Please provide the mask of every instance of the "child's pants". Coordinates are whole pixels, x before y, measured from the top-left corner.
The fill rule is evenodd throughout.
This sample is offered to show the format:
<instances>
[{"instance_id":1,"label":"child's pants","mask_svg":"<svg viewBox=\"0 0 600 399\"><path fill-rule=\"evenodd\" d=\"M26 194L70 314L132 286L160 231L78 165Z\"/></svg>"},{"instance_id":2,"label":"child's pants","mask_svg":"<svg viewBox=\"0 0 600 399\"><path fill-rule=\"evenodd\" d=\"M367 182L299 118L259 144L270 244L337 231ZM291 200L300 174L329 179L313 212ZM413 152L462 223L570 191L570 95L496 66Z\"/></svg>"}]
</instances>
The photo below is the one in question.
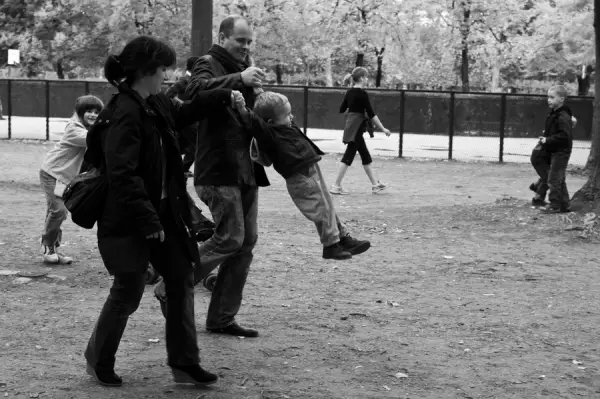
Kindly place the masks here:
<instances>
[{"instance_id":1,"label":"child's pants","mask_svg":"<svg viewBox=\"0 0 600 399\"><path fill-rule=\"evenodd\" d=\"M331 197L318 164L314 164L306 169L306 171L296 173L286 179L286 183L289 194L296 205L305 217L315 223L321 242L325 246L334 245L340 241L340 237L347 235L347 231L337 216Z\"/></svg>"},{"instance_id":2,"label":"child's pants","mask_svg":"<svg viewBox=\"0 0 600 399\"><path fill-rule=\"evenodd\" d=\"M543 201L546 196L548 189L548 176L550 171L551 159L551 154L545 150L536 148L532 152L530 160L531 160L531 163L539 177L538 181L534 184L536 189L536 192Z\"/></svg>"},{"instance_id":3,"label":"child's pants","mask_svg":"<svg viewBox=\"0 0 600 399\"><path fill-rule=\"evenodd\" d=\"M549 197L550 205L554 208L563 210L569 208L570 199L566 183L566 172L571 153L559 152L555 152L551 154L551 160L548 177Z\"/></svg>"},{"instance_id":4,"label":"child's pants","mask_svg":"<svg viewBox=\"0 0 600 399\"><path fill-rule=\"evenodd\" d=\"M55 196L55 189L57 180L46 172L40 169L40 182L45 194L46 198L47 207L44 230L42 234L42 245L49 247L59 247L62 236L61 224L67 219L68 212L61 197Z\"/></svg>"}]
</instances>

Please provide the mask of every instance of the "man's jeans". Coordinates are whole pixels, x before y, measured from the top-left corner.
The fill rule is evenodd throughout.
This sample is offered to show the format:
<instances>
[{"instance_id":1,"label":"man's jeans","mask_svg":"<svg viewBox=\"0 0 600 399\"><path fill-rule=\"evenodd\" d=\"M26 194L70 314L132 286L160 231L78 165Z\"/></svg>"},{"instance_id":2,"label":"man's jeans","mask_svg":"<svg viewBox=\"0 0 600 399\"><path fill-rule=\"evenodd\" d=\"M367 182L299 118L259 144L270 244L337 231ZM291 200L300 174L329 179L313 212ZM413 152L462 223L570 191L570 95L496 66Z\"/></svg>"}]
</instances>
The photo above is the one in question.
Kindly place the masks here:
<instances>
[{"instance_id":1,"label":"man's jeans","mask_svg":"<svg viewBox=\"0 0 600 399\"><path fill-rule=\"evenodd\" d=\"M557 209L565 210L569 208L570 199L566 183L566 172L571 153L559 152L551 153L551 160L548 177L549 197L550 206Z\"/></svg>"},{"instance_id":2,"label":"man's jeans","mask_svg":"<svg viewBox=\"0 0 600 399\"><path fill-rule=\"evenodd\" d=\"M42 234L42 245L49 247L56 247L60 246L62 235L61 225L67 218L68 212L61 198L55 195L55 191L57 180L46 172L40 169L40 182L45 194L47 207L44 230Z\"/></svg>"},{"instance_id":3,"label":"man's jeans","mask_svg":"<svg viewBox=\"0 0 600 399\"><path fill-rule=\"evenodd\" d=\"M334 205L318 164L308 167L305 173L298 172L289 177L286 181L287 189L293 201L305 217L314 223L319 234L321 243L326 246L334 245L340 241L340 236L347 236L347 231L339 219L335 210Z\"/></svg>"},{"instance_id":4,"label":"man's jeans","mask_svg":"<svg viewBox=\"0 0 600 399\"><path fill-rule=\"evenodd\" d=\"M253 257L252 251L257 240L258 186L196 186L196 190L199 197L209 208L216 226L212 237L199 245L200 265L196 265L195 273L195 284L197 284L213 270L220 265L207 314L206 328L211 329L224 328L235 322L235 317L241 306L243 290Z\"/></svg>"},{"instance_id":5,"label":"man's jeans","mask_svg":"<svg viewBox=\"0 0 600 399\"><path fill-rule=\"evenodd\" d=\"M536 148L532 152L530 160L532 165L537 173L539 177L538 181L534 185L536 189L536 192L540 198L540 199L544 200L546 196L548 189L548 176L550 172L551 158L551 154L545 150Z\"/></svg>"}]
</instances>

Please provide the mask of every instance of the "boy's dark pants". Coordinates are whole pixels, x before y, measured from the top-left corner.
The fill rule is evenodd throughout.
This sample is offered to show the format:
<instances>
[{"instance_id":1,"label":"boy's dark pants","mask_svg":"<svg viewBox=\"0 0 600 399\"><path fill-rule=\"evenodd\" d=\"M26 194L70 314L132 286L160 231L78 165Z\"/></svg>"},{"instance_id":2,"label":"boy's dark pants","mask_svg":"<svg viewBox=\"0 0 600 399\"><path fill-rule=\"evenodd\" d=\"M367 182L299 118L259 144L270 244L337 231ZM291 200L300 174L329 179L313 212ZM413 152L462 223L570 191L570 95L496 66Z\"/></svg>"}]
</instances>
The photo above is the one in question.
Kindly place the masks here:
<instances>
[{"instance_id":1,"label":"boy's dark pants","mask_svg":"<svg viewBox=\"0 0 600 399\"><path fill-rule=\"evenodd\" d=\"M536 193L539 195L540 199L544 200L546 196L548 189L548 179L550 171L551 161L551 155L547 150L537 148L532 151L530 160L532 165L537 173L539 177L538 181L534 185L536 189Z\"/></svg>"},{"instance_id":2,"label":"boy's dark pants","mask_svg":"<svg viewBox=\"0 0 600 399\"><path fill-rule=\"evenodd\" d=\"M569 203L570 199L566 183L566 172L571 153L563 152L555 152L551 154L551 162L548 176L549 198L550 206L554 208L564 210L569 208Z\"/></svg>"},{"instance_id":3,"label":"boy's dark pants","mask_svg":"<svg viewBox=\"0 0 600 399\"><path fill-rule=\"evenodd\" d=\"M168 206L159 214L165 233L165 241L161 243L150 243L150 263L163 277L168 298L167 308L166 329L167 362L171 366L190 366L200 363L195 323L193 267L185 252L185 248L182 243L185 238L176 226ZM123 273L115 273L113 284L108 297L101 312L85 352L86 361L97 371L110 371L114 369L115 356L130 315L136 311L140 303L145 287L145 270L141 267L139 271Z\"/></svg>"}]
</instances>

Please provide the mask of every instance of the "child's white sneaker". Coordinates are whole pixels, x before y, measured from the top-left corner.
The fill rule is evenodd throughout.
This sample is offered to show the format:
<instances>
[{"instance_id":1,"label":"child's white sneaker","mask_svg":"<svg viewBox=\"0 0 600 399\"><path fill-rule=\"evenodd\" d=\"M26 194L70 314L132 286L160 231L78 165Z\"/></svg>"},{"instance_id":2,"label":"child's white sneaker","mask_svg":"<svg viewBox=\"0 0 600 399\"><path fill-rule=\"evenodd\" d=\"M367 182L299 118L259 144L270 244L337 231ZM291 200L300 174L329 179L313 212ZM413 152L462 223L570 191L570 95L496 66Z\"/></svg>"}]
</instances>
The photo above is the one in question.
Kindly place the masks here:
<instances>
[{"instance_id":1,"label":"child's white sneaker","mask_svg":"<svg viewBox=\"0 0 600 399\"><path fill-rule=\"evenodd\" d=\"M58 254L53 246L44 246L43 259L44 263L57 264L61 261Z\"/></svg>"},{"instance_id":2,"label":"child's white sneaker","mask_svg":"<svg viewBox=\"0 0 600 399\"><path fill-rule=\"evenodd\" d=\"M379 182L377 184L372 186L372 193L377 193L382 191L388 188L388 184L387 183Z\"/></svg>"},{"instance_id":3,"label":"child's white sneaker","mask_svg":"<svg viewBox=\"0 0 600 399\"><path fill-rule=\"evenodd\" d=\"M350 193L344 189L340 186L338 186L334 184L331 188L330 191L331 194L342 195L347 195Z\"/></svg>"}]
</instances>

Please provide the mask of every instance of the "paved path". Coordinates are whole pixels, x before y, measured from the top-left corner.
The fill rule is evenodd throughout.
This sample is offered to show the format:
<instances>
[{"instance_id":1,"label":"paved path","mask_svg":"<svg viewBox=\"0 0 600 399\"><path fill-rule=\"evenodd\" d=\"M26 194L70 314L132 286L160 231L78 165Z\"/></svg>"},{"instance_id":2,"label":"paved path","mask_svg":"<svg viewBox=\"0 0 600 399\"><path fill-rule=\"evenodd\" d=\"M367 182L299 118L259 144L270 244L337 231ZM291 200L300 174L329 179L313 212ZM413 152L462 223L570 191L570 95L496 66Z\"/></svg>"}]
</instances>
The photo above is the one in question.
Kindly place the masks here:
<instances>
[{"instance_id":1,"label":"paved path","mask_svg":"<svg viewBox=\"0 0 600 399\"><path fill-rule=\"evenodd\" d=\"M453 141L453 159L464 161L489 161L493 162L499 160L499 137L478 137L456 136ZM447 159L449 140L447 136L416 134L403 134L403 157ZM12 138L19 139L35 139L42 140L46 138L46 118L20 117L13 117L11 125ZM524 138L506 138L504 145L504 162L528 163L531 151L536 143L536 139ZM330 153L342 153L345 147L341 141L342 135L342 130L308 129L308 136L318 144L323 151ZM389 138L381 133L376 133L374 138L367 138L367 144L372 154L379 156L398 156L399 138L398 134L392 134ZM590 141L575 141L570 164L584 166L590 150ZM49 120L50 140L59 140L68 119L58 118L53 118ZM0 123L0 138L8 138L8 121L3 119Z\"/></svg>"}]
</instances>

